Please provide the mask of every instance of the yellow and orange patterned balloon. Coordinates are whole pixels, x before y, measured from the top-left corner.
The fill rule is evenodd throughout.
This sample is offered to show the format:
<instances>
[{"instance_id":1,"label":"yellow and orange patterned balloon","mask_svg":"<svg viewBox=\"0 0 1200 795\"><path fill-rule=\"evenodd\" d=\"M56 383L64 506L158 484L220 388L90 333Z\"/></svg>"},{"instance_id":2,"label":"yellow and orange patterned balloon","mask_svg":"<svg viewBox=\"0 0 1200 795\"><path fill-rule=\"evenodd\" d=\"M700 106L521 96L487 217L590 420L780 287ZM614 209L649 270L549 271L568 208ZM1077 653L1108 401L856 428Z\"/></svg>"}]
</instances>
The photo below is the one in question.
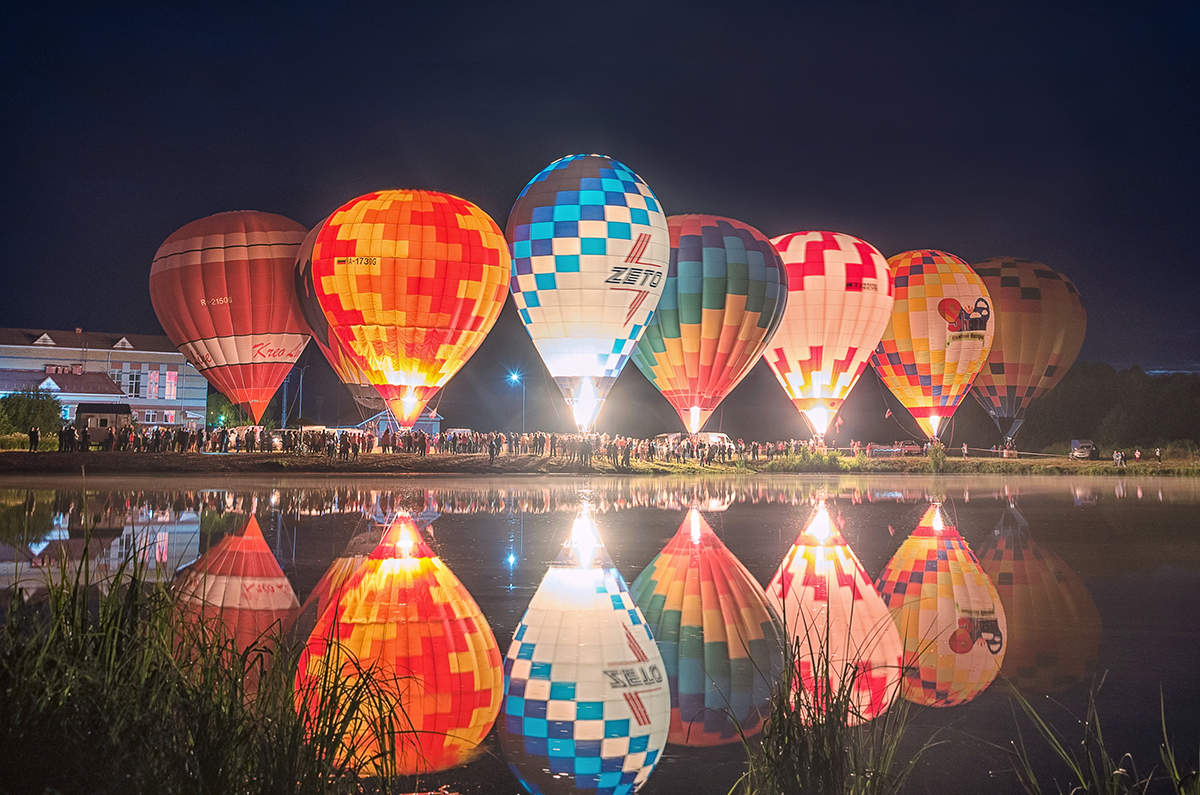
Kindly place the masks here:
<instances>
[{"instance_id":1,"label":"yellow and orange patterned balloon","mask_svg":"<svg viewBox=\"0 0 1200 795\"><path fill-rule=\"evenodd\" d=\"M499 315L507 293L510 259L506 242L495 221L473 203L450 194L421 190L382 190L358 197L334 211L318 232L312 251L312 277L316 298L330 326L403 426L411 426L432 396L460 369L482 342Z\"/></svg>"},{"instance_id":2,"label":"yellow and orange patterned balloon","mask_svg":"<svg viewBox=\"0 0 1200 795\"><path fill-rule=\"evenodd\" d=\"M397 699L404 714L396 713L396 772L408 775L448 769L467 762L492 727L501 705L503 674L497 642L480 609L465 587L427 546L410 516L404 513L393 520L376 549L334 596L315 626L300 660L296 683L298 709L315 711L316 682L328 674L352 679L358 670L349 658L353 657L361 667L372 667ZM366 759L380 750L361 725L349 743Z\"/></svg>"},{"instance_id":3,"label":"yellow and orange patterned balloon","mask_svg":"<svg viewBox=\"0 0 1200 795\"><path fill-rule=\"evenodd\" d=\"M798 682L810 695L809 703L818 708L830 698L840 702L840 691L847 688L846 701L852 706L847 719L851 726L874 719L884 712L897 696L901 670L902 645L893 620L858 558L831 519L823 501L788 551L766 590L768 600L780 614L792 643L799 643Z\"/></svg>"},{"instance_id":4,"label":"yellow and orange patterned balloon","mask_svg":"<svg viewBox=\"0 0 1200 795\"><path fill-rule=\"evenodd\" d=\"M964 260L946 252L934 250L913 250L888 258L894 289L894 302L891 319L870 362L886 386L911 414L929 438L937 438L941 423L952 417L990 353L995 327L989 294L982 280Z\"/></svg>"},{"instance_id":5,"label":"yellow and orange patterned balloon","mask_svg":"<svg viewBox=\"0 0 1200 795\"><path fill-rule=\"evenodd\" d=\"M880 574L876 587L896 622L904 649L902 694L905 699L924 706L947 707L967 703L984 691L995 679L1003 662L1007 641L1007 619L999 595L972 550L953 525L947 523L937 502L929 506L913 533L902 544Z\"/></svg>"},{"instance_id":6,"label":"yellow and orange patterned balloon","mask_svg":"<svg viewBox=\"0 0 1200 795\"><path fill-rule=\"evenodd\" d=\"M1007 439L1011 440L1023 422L1025 410L1031 402L1058 384L1074 362L1082 346L1086 330L1086 314L1077 289L1068 277L1041 263L1017 258L994 258L978 262L974 268L985 283L995 311L995 337L986 365L975 380L972 392Z\"/></svg>"}]
</instances>

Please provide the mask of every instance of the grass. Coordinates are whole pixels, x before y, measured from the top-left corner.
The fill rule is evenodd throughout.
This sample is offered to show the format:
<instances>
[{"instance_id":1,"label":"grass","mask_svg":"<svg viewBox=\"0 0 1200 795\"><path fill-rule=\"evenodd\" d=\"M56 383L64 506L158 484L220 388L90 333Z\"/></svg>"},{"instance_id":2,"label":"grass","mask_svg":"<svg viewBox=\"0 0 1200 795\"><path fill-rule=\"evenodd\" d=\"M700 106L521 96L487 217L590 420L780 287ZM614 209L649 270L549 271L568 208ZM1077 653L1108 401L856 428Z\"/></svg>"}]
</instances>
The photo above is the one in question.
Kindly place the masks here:
<instances>
[{"instance_id":1,"label":"grass","mask_svg":"<svg viewBox=\"0 0 1200 795\"><path fill-rule=\"evenodd\" d=\"M1200 748L1192 770L1181 769L1167 727L1165 704L1160 695L1160 718L1161 734L1159 763L1143 775L1131 754L1119 754L1107 747L1095 698L1104 683L1102 678L1090 691L1084 719L1075 721L1082 725L1082 738L1076 742L1064 736L1021 694L1013 688L1013 701L1033 726L1038 738L1049 747L1060 768L1051 785L1034 769L1028 748L1019 728L1011 750L1020 787L1029 795L1043 795L1049 792L1097 795L1138 795L1152 791L1163 791L1161 785L1167 785L1177 795L1200 795Z\"/></svg>"},{"instance_id":2,"label":"grass","mask_svg":"<svg viewBox=\"0 0 1200 795\"><path fill-rule=\"evenodd\" d=\"M747 752L747 770L730 791L730 795L776 795L780 793L810 793L816 795L895 795L903 790L922 757L941 742L936 733L915 748L906 740L915 715L913 706L899 696L902 677L896 679L889 706L882 714L869 722L861 712L857 687L859 669L852 661L838 662L835 657L856 658L860 654L830 654L829 617L822 633L819 627L806 626L802 637L789 636L783 672L771 691L767 714L759 738L742 740ZM809 662L815 687L803 687L801 681L801 661Z\"/></svg>"},{"instance_id":3,"label":"grass","mask_svg":"<svg viewBox=\"0 0 1200 795\"><path fill-rule=\"evenodd\" d=\"M87 556L80 562L60 562L61 574L44 601L34 604L13 592L0 631L0 749L0 789L16 792L249 792L316 793L361 791L360 775L372 774L374 787L386 793L397 786L388 766L403 711L396 710L394 688L372 670L359 670L356 675L319 677L298 694L293 686L300 647L265 634L247 649L239 649L220 625L181 621L168 588L148 582L134 556L105 584L90 582ZM297 711L297 700L315 707Z\"/></svg>"}]
</instances>

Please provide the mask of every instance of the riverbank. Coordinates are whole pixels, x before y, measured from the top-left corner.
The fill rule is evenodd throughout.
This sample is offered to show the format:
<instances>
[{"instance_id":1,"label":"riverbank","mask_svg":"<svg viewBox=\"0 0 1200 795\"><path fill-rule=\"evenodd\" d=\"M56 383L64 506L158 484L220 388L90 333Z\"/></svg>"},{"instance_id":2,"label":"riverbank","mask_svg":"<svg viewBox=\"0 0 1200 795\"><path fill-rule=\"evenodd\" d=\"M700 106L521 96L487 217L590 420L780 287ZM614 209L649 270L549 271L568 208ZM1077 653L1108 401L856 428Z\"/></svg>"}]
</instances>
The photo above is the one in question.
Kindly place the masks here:
<instances>
[{"instance_id":1,"label":"riverbank","mask_svg":"<svg viewBox=\"0 0 1200 795\"><path fill-rule=\"evenodd\" d=\"M34 454L12 451L0 453L0 475L119 474L142 475L169 474L227 474L250 473L399 475L608 474L654 475L669 474L837 473L848 472L914 474L931 474L931 460L923 456L880 458L825 456L780 457L743 464L714 464L632 461L630 467L615 467L605 458L595 457L588 470L565 458L528 455L501 455L489 464L487 454L368 454L351 461L335 461L321 455L298 456L275 453L247 453L225 454L105 452L77 453L42 452ZM939 474L1190 476L1200 476L1200 462L1194 459L1134 462L1119 470L1109 461L1077 461L1066 458L1041 457L1025 459L973 458L946 458Z\"/></svg>"}]
</instances>

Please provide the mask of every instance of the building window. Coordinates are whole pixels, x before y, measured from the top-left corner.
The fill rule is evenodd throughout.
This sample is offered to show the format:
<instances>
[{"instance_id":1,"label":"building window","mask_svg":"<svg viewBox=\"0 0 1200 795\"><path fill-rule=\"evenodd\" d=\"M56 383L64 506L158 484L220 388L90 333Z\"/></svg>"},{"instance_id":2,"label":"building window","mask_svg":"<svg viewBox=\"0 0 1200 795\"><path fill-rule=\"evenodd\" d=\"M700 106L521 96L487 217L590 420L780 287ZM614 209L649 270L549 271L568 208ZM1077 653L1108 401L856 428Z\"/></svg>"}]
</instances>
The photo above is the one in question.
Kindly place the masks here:
<instances>
[{"instance_id":1,"label":"building window","mask_svg":"<svg viewBox=\"0 0 1200 795\"><path fill-rule=\"evenodd\" d=\"M165 393L164 398L167 400L175 400L177 397L177 371L168 371L165 375Z\"/></svg>"},{"instance_id":2,"label":"building window","mask_svg":"<svg viewBox=\"0 0 1200 795\"><path fill-rule=\"evenodd\" d=\"M155 369L151 369L148 373L147 397L151 399L159 399L159 370Z\"/></svg>"},{"instance_id":3,"label":"building window","mask_svg":"<svg viewBox=\"0 0 1200 795\"><path fill-rule=\"evenodd\" d=\"M157 412L148 409L145 413L145 423L155 423L157 419Z\"/></svg>"},{"instance_id":4,"label":"building window","mask_svg":"<svg viewBox=\"0 0 1200 795\"><path fill-rule=\"evenodd\" d=\"M63 405L60 412L62 420L69 420L70 408L68 405Z\"/></svg>"},{"instance_id":5,"label":"building window","mask_svg":"<svg viewBox=\"0 0 1200 795\"><path fill-rule=\"evenodd\" d=\"M132 371L127 374L126 394L130 396L136 397L140 396L142 380L141 379L142 373L139 371Z\"/></svg>"},{"instance_id":6,"label":"building window","mask_svg":"<svg viewBox=\"0 0 1200 795\"><path fill-rule=\"evenodd\" d=\"M168 424L175 424L175 411L169 410L164 412L164 422Z\"/></svg>"}]
</instances>

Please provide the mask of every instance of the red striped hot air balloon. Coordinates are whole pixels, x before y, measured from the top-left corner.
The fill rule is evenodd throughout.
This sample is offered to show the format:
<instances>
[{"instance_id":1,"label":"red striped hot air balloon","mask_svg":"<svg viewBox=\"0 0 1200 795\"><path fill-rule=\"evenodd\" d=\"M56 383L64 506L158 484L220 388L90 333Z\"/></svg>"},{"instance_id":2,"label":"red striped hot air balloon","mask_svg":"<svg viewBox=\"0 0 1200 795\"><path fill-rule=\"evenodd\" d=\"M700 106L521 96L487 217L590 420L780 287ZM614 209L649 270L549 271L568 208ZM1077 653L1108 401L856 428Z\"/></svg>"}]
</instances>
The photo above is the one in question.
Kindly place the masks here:
<instances>
[{"instance_id":1,"label":"red striped hot air balloon","mask_svg":"<svg viewBox=\"0 0 1200 795\"><path fill-rule=\"evenodd\" d=\"M380 677L394 674L395 680L383 680L404 711L396 716L396 770L405 775L445 770L468 761L491 728L500 709L503 678L499 649L492 631L470 593L422 539L410 516L404 513L393 520L380 543L336 594L317 622L300 660L296 683L299 709L317 709L305 699L317 689L311 685L329 672L349 678L358 670L347 657L352 657L363 667L374 667ZM371 739L355 738L360 752L377 753Z\"/></svg>"},{"instance_id":2,"label":"red striped hot air balloon","mask_svg":"<svg viewBox=\"0 0 1200 795\"><path fill-rule=\"evenodd\" d=\"M188 223L167 238L157 251L150 272L151 301L164 331L188 361L231 401L244 407L257 424L273 395L310 339L291 281L297 250L306 233L303 226L280 215L255 211L223 212Z\"/></svg>"},{"instance_id":3,"label":"red striped hot air balloon","mask_svg":"<svg viewBox=\"0 0 1200 795\"><path fill-rule=\"evenodd\" d=\"M411 427L427 403L471 357L497 320L505 299L510 267L508 247L497 224L475 204L451 194L424 190L382 190L359 196L334 211L318 231L312 250L312 280L317 300L333 333L389 406L399 425Z\"/></svg>"},{"instance_id":4,"label":"red striped hot air balloon","mask_svg":"<svg viewBox=\"0 0 1200 795\"><path fill-rule=\"evenodd\" d=\"M242 534L225 536L181 575L175 585L177 603L184 615L196 620L217 622L225 628L239 649L247 649L261 639L279 633L288 626L299 608L296 594L266 542L255 517L251 515Z\"/></svg>"},{"instance_id":5,"label":"red striped hot air balloon","mask_svg":"<svg viewBox=\"0 0 1200 795\"><path fill-rule=\"evenodd\" d=\"M789 637L799 644L799 683L811 696L814 707L819 708L828 694L836 699L843 686L851 691L849 723L856 724L874 719L886 710L897 695L901 669L902 645L896 627L861 563L830 518L825 502L821 502L808 524L793 543L766 589L768 600L782 617Z\"/></svg>"}]
</instances>

